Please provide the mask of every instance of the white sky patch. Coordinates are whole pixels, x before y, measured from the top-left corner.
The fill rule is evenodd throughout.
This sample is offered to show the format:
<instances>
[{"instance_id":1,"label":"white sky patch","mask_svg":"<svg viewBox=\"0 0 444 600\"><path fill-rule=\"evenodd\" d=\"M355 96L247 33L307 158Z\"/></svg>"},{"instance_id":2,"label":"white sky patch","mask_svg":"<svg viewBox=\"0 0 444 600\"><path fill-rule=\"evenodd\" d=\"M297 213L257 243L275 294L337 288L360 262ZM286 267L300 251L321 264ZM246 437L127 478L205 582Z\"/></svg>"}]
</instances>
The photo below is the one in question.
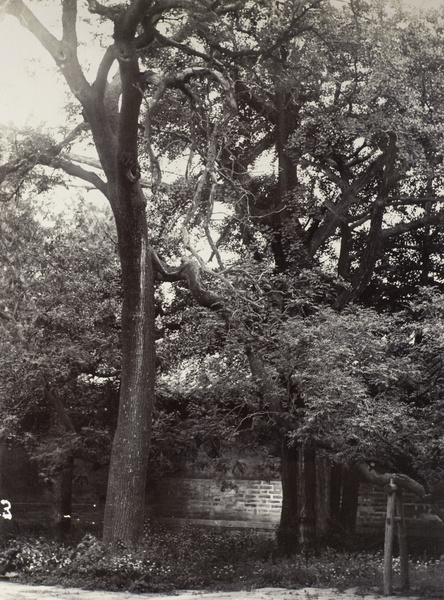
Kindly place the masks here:
<instances>
[{"instance_id":1,"label":"white sky patch","mask_svg":"<svg viewBox=\"0 0 444 600\"><path fill-rule=\"evenodd\" d=\"M66 99L65 93L66 89L60 78L49 55L34 38L31 33L23 28L14 17L6 16L0 26L0 122L5 125L11 124L17 127L22 127L26 125L37 125L44 122L51 126L60 125L63 107Z\"/></svg>"},{"instance_id":2,"label":"white sky patch","mask_svg":"<svg viewBox=\"0 0 444 600\"><path fill-rule=\"evenodd\" d=\"M10 15L5 15L0 21L0 124L18 127L30 126L35 127L44 124L49 127L58 127L66 122L65 107L68 99L72 101L73 97L52 58L31 33L19 23L17 19ZM91 15L91 22L78 21L79 57L88 80L92 83L105 50L98 37L90 46L91 39L101 31L111 33L111 24L106 23L98 25L97 17ZM47 29L60 40L61 34L61 5L57 2L40 2L28 2L29 6ZM112 43L112 38L108 37L107 43Z\"/></svg>"},{"instance_id":3,"label":"white sky patch","mask_svg":"<svg viewBox=\"0 0 444 600\"><path fill-rule=\"evenodd\" d=\"M5 15L0 22L0 124L22 128L26 126L56 128L66 123L66 113L64 109L67 99L72 99L67 86L49 54L27 29L21 26L17 19L9 15ZM89 43L98 32L110 33L112 25L108 23L99 23L98 18L92 15L89 22L78 22L79 46L79 55L85 69L87 78L92 81L105 50L96 38L91 46ZM61 31L61 7L59 2L41 0L27 3L53 35L60 39ZM270 153L260 158L251 170L252 175L268 174L276 170L277 166L275 156ZM166 182L174 180L178 174L184 174L185 165L170 162L164 165L163 177ZM444 0L403 0L408 4L424 9L444 6ZM109 43L113 40L108 37L105 42ZM65 194L60 192L60 202Z\"/></svg>"},{"instance_id":4,"label":"white sky patch","mask_svg":"<svg viewBox=\"0 0 444 600\"><path fill-rule=\"evenodd\" d=\"M35 126L43 122L54 127L65 121L63 108L66 98L66 86L57 71L51 58L30 32L21 26L15 17L6 14L0 22L0 123L5 125L12 124L16 126L30 125ZM112 25L99 22L96 16L90 15L91 23L78 22L79 44L79 56L88 62L87 77L92 80L104 51L96 39L93 49L89 44L85 47L81 42L89 42L99 29L109 33ZM37 2L27 2L31 9L49 30L59 39L61 34L61 7L59 2L41 0ZM436 8L444 6L443 0L404 0L405 4L424 9ZM341 0L337 5L343 5L346 0Z\"/></svg>"}]
</instances>

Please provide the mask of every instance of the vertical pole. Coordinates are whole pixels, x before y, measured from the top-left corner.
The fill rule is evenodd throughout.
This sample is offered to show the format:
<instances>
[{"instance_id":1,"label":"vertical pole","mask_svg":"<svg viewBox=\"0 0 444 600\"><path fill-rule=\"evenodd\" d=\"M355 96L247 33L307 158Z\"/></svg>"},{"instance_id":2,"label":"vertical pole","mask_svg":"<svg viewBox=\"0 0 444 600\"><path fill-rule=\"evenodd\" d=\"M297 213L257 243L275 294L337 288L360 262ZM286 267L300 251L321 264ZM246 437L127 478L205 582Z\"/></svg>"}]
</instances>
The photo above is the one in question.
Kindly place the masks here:
<instances>
[{"instance_id":1,"label":"vertical pole","mask_svg":"<svg viewBox=\"0 0 444 600\"><path fill-rule=\"evenodd\" d=\"M393 549L394 529L395 508L396 496L396 489L397 489L392 480L385 488L388 493L387 504L387 509L385 531L384 554L383 585L383 591L384 595L391 595L393 592L393 583L392 560Z\"/></svg>"},{"instance_id":2,"label":"vertical pole","mask_svg":"<svg viewBox=\"0 0 444 600\"><path fill-rule=\"evenodd\" d=\"M400 489L396 494L397 521L398 523L398 537L400 558L401 576L401 591L405 591L409 589L409 572L408 555L407 540L404 510L402 490Z\"/></svg>"}]
</instances>

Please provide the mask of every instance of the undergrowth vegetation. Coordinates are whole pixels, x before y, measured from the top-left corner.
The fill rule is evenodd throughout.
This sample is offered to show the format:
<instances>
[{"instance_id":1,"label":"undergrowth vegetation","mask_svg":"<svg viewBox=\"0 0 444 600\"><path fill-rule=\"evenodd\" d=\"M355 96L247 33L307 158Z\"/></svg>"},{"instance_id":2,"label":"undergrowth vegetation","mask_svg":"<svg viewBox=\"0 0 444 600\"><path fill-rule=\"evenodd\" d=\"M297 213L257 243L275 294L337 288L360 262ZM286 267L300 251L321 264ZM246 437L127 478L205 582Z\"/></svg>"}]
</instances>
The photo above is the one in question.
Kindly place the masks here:
<instances>
[{"instance_id":1,"label":"undergrowth vegetation","mask_svg":"<svg viewBox=\"0 0 444 600\"><path fill-rule=\"evenodd\" d=\"M15 571L19 581L38 584L76 586L90 589L127 590L134 592L164 592L179 589L247 589L273 586L293 588L310 587L330 587L340 589L356 588L361 591L381 592L383 553L356 552L346 553L328 549L318 554L300 554L287 557L279 555L272 537L251 531L228 531L187 527L175 530L155 528L147 534L142 545L136 550L122 547L112 555L97 538L89 534L77 543L64 544L42 538L27 538L10 540L0 548L0 564L4 570ZM444 587L444 560L412 560L410 566L411 592L435 598ZM394 559L395 586L399 575L399 563Z\"/></svg>"}]
</instances>

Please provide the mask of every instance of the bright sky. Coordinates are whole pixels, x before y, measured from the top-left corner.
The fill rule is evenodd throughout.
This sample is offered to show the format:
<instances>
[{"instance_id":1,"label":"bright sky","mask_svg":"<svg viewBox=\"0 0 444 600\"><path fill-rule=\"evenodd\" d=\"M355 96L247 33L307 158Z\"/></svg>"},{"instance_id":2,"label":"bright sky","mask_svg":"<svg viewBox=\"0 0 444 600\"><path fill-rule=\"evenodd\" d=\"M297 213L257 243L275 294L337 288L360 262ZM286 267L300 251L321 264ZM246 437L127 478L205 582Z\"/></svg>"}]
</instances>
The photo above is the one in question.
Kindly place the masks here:
<instances>
[{"instance_id":1,"label":"bright sky","mask_svg":"<svg viewBox=\"0 0 444 600\"><path fill-rule=\"evenodd\" d=\"M63 97L57 76L48 66L49 61L44 51L29 32L21 27L13 17L6 16L0 26L0 96L1 108L0 117L2 125L11 123L17 126L23 126L29 120L35 124L42 121L52 122L58 113L53 108L60 106Z\"/></svg>"},{"instance_id":2,"label":"bright sky","mask_svg":"<svg viewBox=\"0 0 444 600\"><path fill-rule=\"evenodd\" d=\"M42 124L50 128L56 128L65 122L66 85L56 70L50 56L26 29L21 26L15 18L7 15L0 22L0 125L12 125L18 128L29 126L38 128ZM60 4L58 0L40 0L37 2L29 3L42 19L43 23L59 38ZM63 191L59 189L52 201L59 204L61 210L72 202L74 189ZM403 0L420 8L444 6L444 0ZM88 60L91 64L91 72L94 76L103 53L102 49L95 56L87 55ZM103 197L97 192L90 192L91 200L102 203ZM88 27L88 37L96 32L93 25ZM166 169L163 174L165 180L171 177ZM82 55L82 47L78 52ZM167 169L173 168L170 164ZM69 95L71 101L73 96Z\"/></svg>"},{"instance_id":3,"label":"bright sky","mask_svg":"<svg viewBox=\"0 0 444 600\"><path fill-rule=\"evenodd\" d=\"M65 98L65 88L60 77L55 71L51 58L29 32L20 25L15 18L6 15L0 23L0 124L12 124L21 127L27 124L37 126L44 122L51 126L59 125ZM58 37L57 25L59 21L60 3L53 0L45 2L41 0L38 4L32 3L33 10L38 9L38 13L46 25L50 26L54 34ZM444 0L403 0L420 8L443 6ZM87 56L94 66L93 72L95 72L101 52L95 57Z\"/></svg>"},{"instance_id":4,"label":"bright sky","mask_svg":"<svg viewBox=\"0 0 444 600\"><path fill-rule=\"evenodd\" d=\"M6 14L0 22L0 124L12 124L19 127L27 124L36 126L44 122L51 126L58 126L64 119L63 107L66 101L67 87L55 67L52 59L30 32L19 24L16 18ZM60 39L60 2L53 0L39 0L38 3L27 2L44 24L56 37ZM94 75L104 51L100 50L93 56L89 48L87 58L91 66L91 71ZM79 31L79 41L87 31L91 35L97 33L94 25L82 25ZM83 47L79 47L79 54L82 59Z\"/></svg>"}]
</instances>

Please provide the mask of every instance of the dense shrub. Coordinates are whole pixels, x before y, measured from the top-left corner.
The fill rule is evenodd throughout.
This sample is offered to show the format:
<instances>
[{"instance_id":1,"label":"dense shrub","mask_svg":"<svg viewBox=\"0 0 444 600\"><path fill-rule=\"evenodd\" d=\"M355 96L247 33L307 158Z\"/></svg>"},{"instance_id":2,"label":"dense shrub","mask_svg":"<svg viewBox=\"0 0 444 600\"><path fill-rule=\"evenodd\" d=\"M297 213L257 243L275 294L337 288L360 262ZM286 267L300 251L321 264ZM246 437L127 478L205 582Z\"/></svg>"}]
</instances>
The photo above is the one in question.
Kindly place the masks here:
<instances>
[{"instance_id":1,"label":"dense shrub","mask_svg":"<svg viewBox=\"0 0 444 600\"><path fill-rule=\"evenodd\" d=\"M342 589L353 588L380 591L382 584L382 570L383 558L381 553L342 553L329 549L318 555L296 555L289 557L280 557L272 537L252 531L231 531L190 527L175 530L153 527L147 533L143 544L136 550L123 547L113 554L94 536L88 534L77 544L62 544L40 538L12 540L0 550L0 566L17 572L21 580L35 583L56 584L86 587L92 589L129 590L134 592L165 591L176 589L244 589L271 586L294 588L313 586ZM411 562L411 581L414 592L432 595L444 587L444 565L438 560L418 560ZM399 575L399 563L394 559L394 575Z\"/></svg>"}]
</instances>

